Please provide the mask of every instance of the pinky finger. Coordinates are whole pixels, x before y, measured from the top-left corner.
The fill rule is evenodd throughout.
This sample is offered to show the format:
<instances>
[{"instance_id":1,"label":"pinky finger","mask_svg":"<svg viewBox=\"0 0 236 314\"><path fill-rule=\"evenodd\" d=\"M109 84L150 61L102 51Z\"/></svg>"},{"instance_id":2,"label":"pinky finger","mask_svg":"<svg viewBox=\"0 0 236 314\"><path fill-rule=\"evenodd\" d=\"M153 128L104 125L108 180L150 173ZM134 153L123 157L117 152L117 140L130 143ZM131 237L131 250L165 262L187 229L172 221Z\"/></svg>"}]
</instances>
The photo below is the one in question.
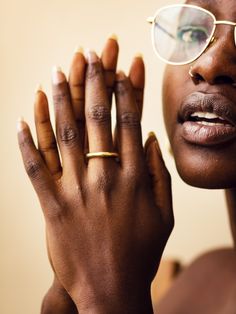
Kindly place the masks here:
<instances>
[{"instance_id":1,"label":"pinky finger","mask_svg":"<svg viewBox=\"0 0 236 314\"><path fill-rule=\"evenodd\" d=\"M54 182L40 154L36 148L28 125L21 119L17 123L18 139L19 147L21 152L24 165L26 171L37 194L39 198L41 204L44 209L44 205L46 205L53 194Z\"/></svg>"},{"instance_id":2,"label":"pinky finger","mask_svg":"<svg viewBox=\"0 0 236 314\"><path fill-rule=\"evenodd\" d=\"M154 196L156 205L161 214L162 218L166 225L172 230L174 224L174 220L172 206L171 180L170 175L165 165L157 139L154 133L150 133L145 145L146 157L148 169L151 177Z\"/></svg>"}]
</instances>

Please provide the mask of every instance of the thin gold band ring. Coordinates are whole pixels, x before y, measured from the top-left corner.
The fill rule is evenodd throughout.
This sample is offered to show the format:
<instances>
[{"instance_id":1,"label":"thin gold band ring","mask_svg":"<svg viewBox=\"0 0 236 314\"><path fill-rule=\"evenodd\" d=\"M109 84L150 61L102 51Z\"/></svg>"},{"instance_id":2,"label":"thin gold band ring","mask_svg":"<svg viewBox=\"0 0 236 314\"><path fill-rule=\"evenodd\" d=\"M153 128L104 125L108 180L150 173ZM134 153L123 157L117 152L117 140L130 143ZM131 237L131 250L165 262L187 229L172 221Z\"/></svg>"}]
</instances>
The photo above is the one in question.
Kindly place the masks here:
<instances>
[{"instance_id":1,"label":"thin gold band ring","mask_svg":"<svg viewBox=\"0 0 236 314\"><path fill-rule=\"evenodd\" d=\"M92 153L87 153L86 156L88 159L91 158L97 157L108 158L119 158L119 157L118 153L112 152L90 152Z\"/></svg>"}]
</instances>

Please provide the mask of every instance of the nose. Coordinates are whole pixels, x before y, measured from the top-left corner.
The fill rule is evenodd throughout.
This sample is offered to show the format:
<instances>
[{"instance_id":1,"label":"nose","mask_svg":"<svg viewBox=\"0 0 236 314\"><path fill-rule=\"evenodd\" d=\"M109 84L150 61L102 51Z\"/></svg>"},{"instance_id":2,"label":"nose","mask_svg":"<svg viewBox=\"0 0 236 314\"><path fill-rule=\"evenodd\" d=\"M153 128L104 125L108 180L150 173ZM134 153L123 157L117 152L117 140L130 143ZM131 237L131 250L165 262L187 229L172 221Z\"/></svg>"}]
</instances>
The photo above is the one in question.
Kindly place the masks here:
<instances>
[{"instance_id":1,"label":"nose","mask_svg":"<svg viewBox=\"0 0 236 314\"><path fill-rule=\"evenodd\" d=\"M192 79L196 85L202 82L206 82L211 85L220 84L236 84L236 49L233 32L231 26L228 30L223 32L213 40L206 50L195 62L191 67L191 73Z\"/></svg>"}]
</instances>

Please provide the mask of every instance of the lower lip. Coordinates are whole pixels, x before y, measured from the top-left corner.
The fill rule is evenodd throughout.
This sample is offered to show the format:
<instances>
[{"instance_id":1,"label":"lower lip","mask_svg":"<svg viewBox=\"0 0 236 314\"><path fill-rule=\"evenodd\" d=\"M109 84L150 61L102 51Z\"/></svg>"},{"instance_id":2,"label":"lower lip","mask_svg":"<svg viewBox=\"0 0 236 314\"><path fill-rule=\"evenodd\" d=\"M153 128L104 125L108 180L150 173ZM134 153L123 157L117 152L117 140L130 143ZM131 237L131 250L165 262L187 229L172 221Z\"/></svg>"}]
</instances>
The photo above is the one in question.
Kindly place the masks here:
<instances>
[{"instance_id":1,"label":"lower lip","mask_svg":"<svg viewBox=\"0 0 236 314\"><path fill-rule=\"evenodd\" d=\"M182 135L185 140L190 143L205 146L210 146L224 143L233 139L236 138L236 127L229 125L203 125L195 122L187 121L183 123L182 127Z\"/></svg>"}]
</instances>

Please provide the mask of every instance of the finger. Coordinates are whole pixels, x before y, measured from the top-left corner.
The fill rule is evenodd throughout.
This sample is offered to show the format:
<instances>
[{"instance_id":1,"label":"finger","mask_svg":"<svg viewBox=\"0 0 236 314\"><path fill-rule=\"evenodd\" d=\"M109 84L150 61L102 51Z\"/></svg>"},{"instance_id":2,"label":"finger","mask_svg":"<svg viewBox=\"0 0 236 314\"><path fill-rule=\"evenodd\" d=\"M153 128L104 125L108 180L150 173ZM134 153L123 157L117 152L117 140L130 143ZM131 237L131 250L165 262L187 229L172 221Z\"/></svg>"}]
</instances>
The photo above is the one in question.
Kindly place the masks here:
<instances>
[{"instance_id":1,"label":"finger","mask_svg":"<svg viewBox=\"0 0 236 314\"><path fill-rule=\"evenodd\" d=\"M123 72L119 72L117 76L115 92L117 111L117 127L118 145L122 163L124 165L136 166L140 166L140 164L143 160L143 154L142 139L141 130L140 117L135 100L134 93L131 83L129 79Z\"/></svg>"},{"instance_id":2,"label":"finger","mask_svg":"<svg viewBox=\"0 0 236 314\"><path fill-rule=\"evenodd\" d=\"M84 143L85 135L85 115L84 111L85 97L85 77L86 65L86 61L84 57L82 47L76 50L73 58L70 70L69 77L69 87L71 96L71 100L74 113L77 126L80 136L82 147L86 144Z\"/></svg>"},{"instance_id":3,"label":"finger","mask_svg":"<svg viewBox=\"0 0 236 314\"><path fill-rule=\"evenodd\" d=\"M136 56L135 57L131 65L131 66L129 74L129 78L133 87L134 91L134 95L138 110L140 116L140 120L142 118L143 104L144 89L145 81L145 69L143 60L141 55L140 54ZM117 129L118 128L115 128L114 137L114 146L116 147L118 146Z\"/></svg>"},{"instance_id":4,"label":"finger","mask_svg":"<svg viewBox=\"0 0 236 314\"><path fill-rule=\"evenodd\" d=\"M25 121L20 120L17 125L18 133L18 141L25 169L30 179L39 198L42 208L45 208L45 206L48 202L52 202L51 204L55 203L53 195L56 195L53 193L54 189L54 182L40 154L36 148L29 128Z\"/></svg>"},{"instance_id":5,"label":"finger","mask_svg":"<svg viewBox=\"0 0 236 314\"><path fill-rule=\"evenodd\" d=\"M110 107L107 93L103 71L101 62L95 52L89 50L88 55L88 63L86 75L85 100L86 99L85 109L86 123L88 134L89 150L90 152L109 151L113 151L113 147L111 129L111 118Z\"/></svg>"},{"instance_id":6,"label":"finger","mask_svg":"<svg viewBox=\"0 0 236 314\"><path fill-rule=\"evenodd\" d=\"M149 137L145 145L146 159L149 171L152 181L155 200L156 205L160 211L163 218L164 222L172 228L174 220L173 216L172 205L171 180L169 173L165 165L157 139L154 133L150 133Z\"/></svg>"},{"instance_id":7,"label":"finger","mask_svg":"<svg viewBox=\"0 0 236 314\"><path fill-rule=\"evenodd\" d=\"M76 123L71 102L70 94L68 84L66 78L64 74L60 68L54 68L52 75L52 81L53 99L55 112L56 124L56 129L57 139L59 146L62 158L63 170L70 172L72 169L72 174L76 175L78 168L80 169L83 165L84 160L82 144L80 140L79 133Z\"/></svg>"},{"instance_id":8,"label":"finger","mask_svg":"<svg viewBox=\"0 0 236 314\"><path fill-rule=\"evenodd\" d=\"M129 74L129 77L134 89L134 91L136 102L140 115L140 117L142 117L143 107L144 89L145 85L145 68L142 56L143 55L139 54L137 55L136 55L132 62Z\"/></svg>"},{"instance_id":9,"label":"finger","mask_svg":"<svg viewBox=\"0 0 236 314\"><path fill-rule=\"evenodd\" d=\"M34 110L35 116L35 123L37 135L39 152L40 152L52 176L56 179L61 177L61 166L57 146L56 140L51 123L50 118L47 98L45 94L44 94L42 90L38 90L36 93Z\"/></svg>"},{"instance_id":10,"label":"finger","mask_svg":"<svg viewBox=\"0 0 236 314\"><path fill-rule=\"evenodd\" d=\"M117 40L117 36L113 34L107 41L103 50L101 58L102 63L104 71L105 81L105 82L107 89L108 97L110 105L111 107L112 101L112 96L114 89L115 80L116 74L116 70L118 58L119 48Z\"/></svg>"}]
</instances>

